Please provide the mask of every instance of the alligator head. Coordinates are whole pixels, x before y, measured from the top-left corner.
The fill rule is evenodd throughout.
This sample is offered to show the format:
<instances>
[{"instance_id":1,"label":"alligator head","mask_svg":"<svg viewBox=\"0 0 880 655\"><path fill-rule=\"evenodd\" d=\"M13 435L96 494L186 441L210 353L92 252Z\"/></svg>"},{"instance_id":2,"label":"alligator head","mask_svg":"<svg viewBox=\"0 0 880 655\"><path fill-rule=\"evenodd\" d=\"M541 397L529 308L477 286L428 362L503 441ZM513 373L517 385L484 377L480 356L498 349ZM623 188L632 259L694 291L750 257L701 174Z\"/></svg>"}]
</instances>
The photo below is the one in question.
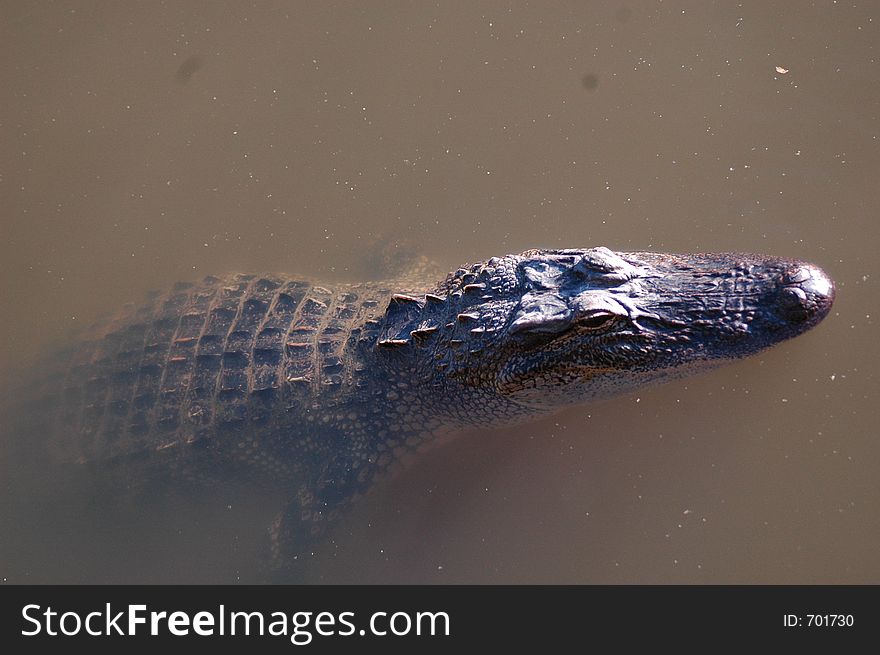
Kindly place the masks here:
<instances>
[{"instance_id":1,"label":"alligator head","mask_svg":"<svg viewBox=\"0 0 880 655\"><path fill-rule=\"evenodd\" d=\"M828 313L834 298L834 284L820 268L804 262L746 254L672 254L614 251L603 247L583 250L534 250L491 260L454 273L427 298L442 306L432 310L431 302L407 304L405 320L393 326L400 337L397 342L438 340L428 349L434 360L428 365L441 373L444 384L454 383L470 387L470 396L490 414L518 414L539 411L623 392L659 379L681 376L755 353L814 327ZM476 409L472 403L460 416Z\"/></svg>"}]
</instances>

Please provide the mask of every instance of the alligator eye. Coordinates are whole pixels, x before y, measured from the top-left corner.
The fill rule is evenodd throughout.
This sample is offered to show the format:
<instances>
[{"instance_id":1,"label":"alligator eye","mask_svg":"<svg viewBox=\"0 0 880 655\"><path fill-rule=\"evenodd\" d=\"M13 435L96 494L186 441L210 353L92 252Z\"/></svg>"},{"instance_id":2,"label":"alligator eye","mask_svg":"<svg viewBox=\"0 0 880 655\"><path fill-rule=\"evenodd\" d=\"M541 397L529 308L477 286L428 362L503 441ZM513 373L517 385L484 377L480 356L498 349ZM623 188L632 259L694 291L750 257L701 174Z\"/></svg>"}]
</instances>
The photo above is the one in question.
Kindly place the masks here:
<instances>
[{"instance_id":1,"label":"alligator eye","mask_svg":"<svg viewBox=\"0 0 880 655\"><path fill-rule=\"evenodd\" d=\"M576 324L580 327L589 330L598 330L609 327L617 318L615 314L608 312L599 312L578 319Z\"/></svg>"}]
</instances>

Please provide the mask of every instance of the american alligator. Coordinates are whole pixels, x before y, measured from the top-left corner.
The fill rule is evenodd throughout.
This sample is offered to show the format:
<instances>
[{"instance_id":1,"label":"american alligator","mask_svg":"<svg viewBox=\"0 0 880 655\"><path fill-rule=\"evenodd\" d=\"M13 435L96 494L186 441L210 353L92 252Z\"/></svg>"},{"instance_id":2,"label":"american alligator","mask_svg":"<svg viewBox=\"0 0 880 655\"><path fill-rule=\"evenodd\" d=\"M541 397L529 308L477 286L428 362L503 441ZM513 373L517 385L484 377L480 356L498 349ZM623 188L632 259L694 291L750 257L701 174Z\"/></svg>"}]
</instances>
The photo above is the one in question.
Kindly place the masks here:
<instances>
[{"instance_id":1,"label":"american alligator","mask_svg":"<svg viewBox=\"0 0 880 655\"><path fill-rule=\"evenodd\" d=\"M305 552L345 508L366 492L375 478L441 436L471 425L493 427L519 422L574 404L623 392L657 380L688 374L755 353L812 328L828 313L834 298L833 282L817 266L797 261L744 254L667 254L599 249L532 250L462 267L435 285L371 283L327 287L286 277L237 275L181 285L116 319L77 344L33 396L29 432L46 436L29 440L26 455L36 462L62 461L93 469L121 469L127 489L169 470L179 479L244 475L268 479L287 490L288 503L271 527L273 559L287 566Z\"/></svg>"}]
</instances>

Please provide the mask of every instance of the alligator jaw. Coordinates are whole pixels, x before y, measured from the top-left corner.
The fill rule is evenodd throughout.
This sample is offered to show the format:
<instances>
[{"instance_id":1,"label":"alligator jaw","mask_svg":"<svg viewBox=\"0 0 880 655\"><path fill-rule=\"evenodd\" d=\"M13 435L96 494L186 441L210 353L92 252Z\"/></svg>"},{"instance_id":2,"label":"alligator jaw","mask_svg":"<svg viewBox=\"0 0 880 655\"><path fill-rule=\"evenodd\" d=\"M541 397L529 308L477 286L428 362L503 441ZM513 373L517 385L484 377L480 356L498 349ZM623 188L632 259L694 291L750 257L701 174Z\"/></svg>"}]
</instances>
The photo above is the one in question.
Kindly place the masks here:
<instances>
[{"instance_id":1,"label":"alligator jaw","mask_svg":"<svg viewBox=\"0 0 880 655\"><path fill-rule=\"evenodd\" d=\"M524 283L523 298L506 332L508 357L499 369L496 384L500 394L534 409L584 402L626 391L659 379L678 377L752 354L811 329L828 314L834 299L834 284L818 266L799 261L745 254L710 254L616 253L602 247L588 250L528 251L519 265Z\"/></svg>"},{"instance_id":2,"label":"alligator jaw","mask_svg":"<svg viewBox=\"0 0 880 655\"><path fill-rule=\"evenodd\" d=\"M749 355L806 331L818 324L830 311L835 293L833 282L818 266L801 261L747 254L716 254L660 255L653 253L626 253L623 257L647 265L654 275L634 283L641 286L641 296L637 293L637 302L678 327L677 331L699 341L703 345L702 354L708 357L735 358Z\"/></svg>"}]
</instances>

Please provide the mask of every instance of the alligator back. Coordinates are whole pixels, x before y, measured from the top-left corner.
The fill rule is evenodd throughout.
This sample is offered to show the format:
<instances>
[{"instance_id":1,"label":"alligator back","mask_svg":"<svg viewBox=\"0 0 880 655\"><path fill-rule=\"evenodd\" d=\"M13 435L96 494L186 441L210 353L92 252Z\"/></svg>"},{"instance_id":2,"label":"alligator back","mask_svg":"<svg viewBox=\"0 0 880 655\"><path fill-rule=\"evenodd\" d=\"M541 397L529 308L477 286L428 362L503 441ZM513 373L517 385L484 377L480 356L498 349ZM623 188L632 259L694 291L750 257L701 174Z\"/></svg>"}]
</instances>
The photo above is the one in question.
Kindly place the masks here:
<instances>
[{"instance_id":1,"label":"alligator back","mask_svg":"<svg viewBox=\"0 0 880 655\"><path fill-rule=\"evenodd\" d=\"M308 418L352 401L352 390L365 386L365 370L352 345L373 327L387 304L390 290L383 284L343 285L333 290L301 280L237 275L224 279L209 277L197 285L178 284L169 292L96 326L72 349L54 356L51 371L28 390L29 408L15 410L17 417L28 420L27 434L40 434L46 458L56 462L104 462L135 457L162 459L163 466L192 459L185 454L196 449L201 464L209 451L229 461L256 465L281 478L297 472L304 463L283 455L303 448L302 438L315 438L314 431L302 429Z\"/></svg>"}]
</instances>

